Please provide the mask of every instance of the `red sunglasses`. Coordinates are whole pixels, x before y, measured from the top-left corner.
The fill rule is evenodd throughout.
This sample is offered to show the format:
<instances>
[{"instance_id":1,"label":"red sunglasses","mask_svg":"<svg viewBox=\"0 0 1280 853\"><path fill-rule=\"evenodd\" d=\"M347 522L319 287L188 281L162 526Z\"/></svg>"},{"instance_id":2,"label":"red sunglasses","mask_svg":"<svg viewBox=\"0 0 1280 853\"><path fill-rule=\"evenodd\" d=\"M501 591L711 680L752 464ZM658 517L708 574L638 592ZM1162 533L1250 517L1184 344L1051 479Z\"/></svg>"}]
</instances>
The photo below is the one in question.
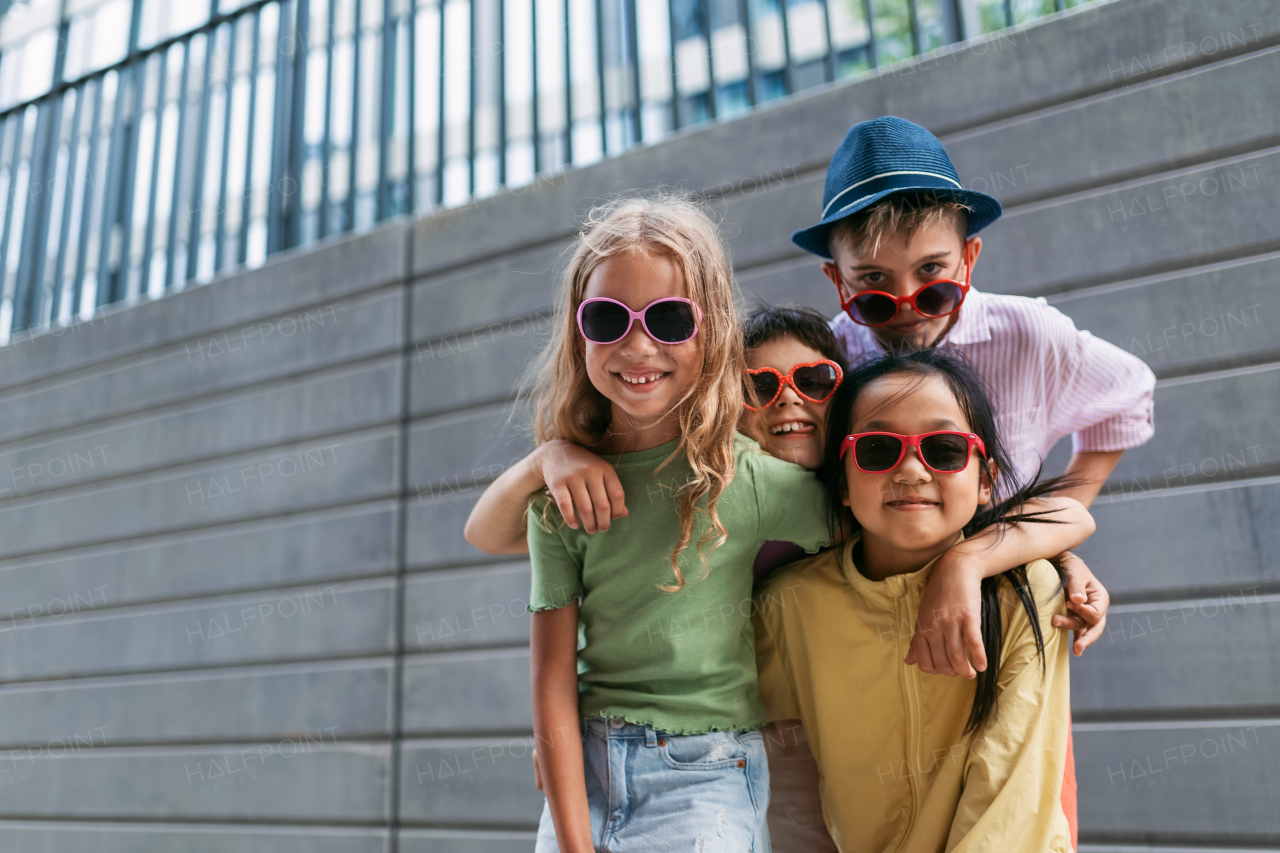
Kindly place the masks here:
<instances>
[{"instance_id":1,"label":"red sunglasses","mask_svg":"<svg viewBox=\"0 0 1280 853\"><path fill-rule=\"evenodd\" d=\"M947 316L959 310L970 288L969 278L970 262L969 243L965 244L965 278L963 282L947 279L939 279L925 285L909 295L899 297L882 291L868 290L860 291L845 299L841 293L841 307L854 322L867 326L882 326L891 322L897 317L902 305L909 305L920 316L932 319Z\"/></svg>"},{"instance_id":2,"label":"red sunglasses","mask_svg":"<svg viewBox=\"0 0 1280 853\"><path fill-rule=\"evenodd\" d=\"M841 442L840 455L842 459L851 446L854 450L854 461L858 469L867 473L882 473L896 468L904 459L907 447L914 447L922 463L928 468L939 473L958 473L967 467L971 450L976 446L980 455L986 458L985 444L976 434L953 431L938 431L919 435L904 435L885 432L869 432L849 435Z\"/></svg>"},{"instance_id":3,"label":"red sunglasses","mask_svg":"<svg viewBox=\"0 0 1280 853\"><path fill-rule=\"evenodd\" d=\"M821 404L828 401L842 382L843 376L840 366L831 360L824 359L813 362L796 364L785 374L772 367L749 369L747 372L760 406L751 406L744 398L744 406L750 411L759 411L773 404L781 394L784 386L788 385L802 398L816 404Z\"/></svg>"}]
</instances>

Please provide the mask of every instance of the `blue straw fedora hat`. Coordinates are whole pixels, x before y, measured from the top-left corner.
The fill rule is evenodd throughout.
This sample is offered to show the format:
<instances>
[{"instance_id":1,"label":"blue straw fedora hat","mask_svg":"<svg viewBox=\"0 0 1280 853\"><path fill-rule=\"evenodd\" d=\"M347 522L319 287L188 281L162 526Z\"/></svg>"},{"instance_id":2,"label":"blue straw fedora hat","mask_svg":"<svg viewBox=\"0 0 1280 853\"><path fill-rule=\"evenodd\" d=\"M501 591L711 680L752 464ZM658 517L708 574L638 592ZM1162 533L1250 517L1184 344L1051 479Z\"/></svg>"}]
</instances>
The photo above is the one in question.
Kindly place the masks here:
<instances>
[{"instance_id":1,"label":"blue straw fedora hat","mask_svg":"<svg viewBox=\"0 0 1280 853\"><path fill-rule=\"evenodd\" d=\"M798 247L829 259L828 238L833 224L862 210L891 194L926 191L955 199L969 206L967 235L971 236L1000 217L1003 208L993 196L963 187L952 163L940 141L926 129L902 118L886 116L853 125L833 156L827 172L821 222L792 234L792 240Z\"/></svg>"}]
</instances>

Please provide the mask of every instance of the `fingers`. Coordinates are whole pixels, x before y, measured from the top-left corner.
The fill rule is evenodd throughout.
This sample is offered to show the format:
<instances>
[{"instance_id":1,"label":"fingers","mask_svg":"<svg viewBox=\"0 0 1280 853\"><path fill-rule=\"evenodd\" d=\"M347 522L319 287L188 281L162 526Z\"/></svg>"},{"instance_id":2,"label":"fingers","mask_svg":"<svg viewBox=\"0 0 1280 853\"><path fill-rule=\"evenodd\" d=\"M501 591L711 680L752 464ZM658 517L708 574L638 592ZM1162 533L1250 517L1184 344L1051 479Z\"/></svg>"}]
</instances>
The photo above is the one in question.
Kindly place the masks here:
<instances>
[{"instance_id":1,"label":"fingers","mask_svg":"<svg viewBox=\"0 0 1280 853\"><path fill-rule=\"evenodd\" d=\"M979 672L985 672L988 662L981 634L980 617L966 612L963 616L963 625L964 643L972 660L972 668Z\"/></svg>"},{"instance_id":2,"label":"fingers","mask_svg":"<svg viewBox=\"0 0 1280 853\"><path fill-rule=\"evenodd\" d=\"M1084 651L1101 637L1106 623L1106 617L1104 614L1096 625L1087 626L1083 629L1076 632L1073 647L1073 653L1077 656L1082 655Z\"/></svg>"},{"instance_id":3,"label":"fingers","mask_svg":"<svg viewBox=\"0 0 1280 853\"><path fill-rule=\"evenodd\" d=\"M1089 627L1090 623L1077 616L1054 615L1051 621L1053 627L1066 630L1077 631L1081 631Z\"/></svg>"},{"instance_id":4,"label":"fingers","mask_svg":"<svg viewBox=\"0 0 1280 853\"><path fill-rule=\"evenodd\" d=\"M910 644L910 650L908 656L904 661L918 665L921 671L927 673L937 673L934 663L929 642L923 629L918 626Z\"/></svg>"},{"instance_id":5,"label":"fingers","mask_svg":"<svg viewBox=\"0 0 1280 853\"><path fill-rule=\"evenodd\" d=\"M566 484L572 497L573 506L576 510L582 525L582 529L587 533L596 533L596 523L592 500L585 481L575 480ZM577 529L577 525L570 523L571 528ZM571 514L565 514L566 520L571 518Z\"/></svg>"},{"instance_id":6,"label":"fingers","mask_svg":"<svg viewBox=\"0 0 1280 853\"><path fill-rule=\"evenodd\" d=\"M625 517L628 513L625 503L625 493L615 470L610 465L604 472L603 482L605 491L608 497L613 517L616 518Z\"/></svg>"},{"instance_id":7,"label":"fingers","mask_svg":"<svg viewBox=\"0 0 1280 853\"><path fill-rule=\"evenodd\" d=\"M563 486L553 487L548 488L555 503L566 523L572 529L578 529L578 523L574 511L574 504L572 496L568 488Z\"/></svg>"},{"instance_id":8,"label":"fingers","mask_svg":"<svg viewBox=\"0 0 1280 853\"><path fill-rule=\"evenodd\" d=\"M595 531L608 531L611 519L610 500L602 478L598 479L592 478L585 483L591 499ZM594 531L588 529L588 533Z\"/></svg>"}]
</instances>

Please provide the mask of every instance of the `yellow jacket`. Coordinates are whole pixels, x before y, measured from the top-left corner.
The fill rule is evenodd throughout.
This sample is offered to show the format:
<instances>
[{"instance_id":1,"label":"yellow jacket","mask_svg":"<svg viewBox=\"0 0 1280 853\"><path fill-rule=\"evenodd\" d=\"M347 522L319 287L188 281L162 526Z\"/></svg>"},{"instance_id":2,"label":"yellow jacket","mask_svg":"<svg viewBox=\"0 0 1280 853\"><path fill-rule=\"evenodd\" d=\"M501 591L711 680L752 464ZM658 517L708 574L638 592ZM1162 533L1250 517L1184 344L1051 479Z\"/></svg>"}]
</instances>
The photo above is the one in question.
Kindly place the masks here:
<instances>
[{"instance_id":1,"label":"yellow jacket","mask_svg":"<svg viewBox=\"0 0 1280 853\"><path fill-rule=\"evenodd\" d=\"M769 720L801 719L819 768L824 817L838 847L847 853L1000 853L1071 852L1069 828L1060 803L1069 721L1069 643L1049 620L1065 610L1057 572L1043 559L1027 565L1027 574L1038 608L1045 650L1043 677L1026 611L1006 582L1001 588L1003 640L996 711L976 734L962 735L975 692L972 680L924 673L904 663L931 564L918 572L872 581L858 572L849 556L857 537L844 545L798 563L772 578L757 596L755 621L759 685Z\"/></svg>"}]
</instances>

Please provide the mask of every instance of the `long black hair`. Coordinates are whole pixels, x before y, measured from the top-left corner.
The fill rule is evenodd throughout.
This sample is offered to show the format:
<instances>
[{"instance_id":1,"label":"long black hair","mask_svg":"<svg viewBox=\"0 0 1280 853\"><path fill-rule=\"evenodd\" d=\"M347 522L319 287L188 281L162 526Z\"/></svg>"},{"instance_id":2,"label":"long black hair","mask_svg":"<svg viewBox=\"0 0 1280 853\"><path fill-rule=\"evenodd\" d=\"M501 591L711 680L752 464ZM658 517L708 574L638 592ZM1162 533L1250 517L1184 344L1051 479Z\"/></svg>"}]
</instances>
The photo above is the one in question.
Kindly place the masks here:
<instances>
[{"instance_id":1,"label":"long black hair","mask_svg":"<svg viewBox=\"0 0 1280 853\"><path fill-rule=\"evenodd\" d=\"M842 440L852 432L853 407L860 393L871 383L889 375L910 374L922 380L935 375L944 381L963 410L971 431L982 439L987 453L982 475L991 479L992 499L979 507L961 532L967 537L994 524L998 530L1020 523L1061 523L1046 512L1010 513L1030 499L1042 496L1071 484L1060 477L1044 480L1016 481L1008 452L997 428L993 404L982 380L974 368L960 356L936 347L886 354L847 373L829 408L824 468L819 472L828 493L832 530L858 531L859 525L842 501L847 487L845 467L839 453ZM1023 566L1012 566L1002 573L981 581L981 632L989 667L977 674L973 704L964 732L979 730L995 711L1002 641L1002 618L999 592L1002 582L1007 582L1019 599L1030 621L1043 673L1044 669L1044 644L1036 603Z\"/></svg>"}]
</instances>

